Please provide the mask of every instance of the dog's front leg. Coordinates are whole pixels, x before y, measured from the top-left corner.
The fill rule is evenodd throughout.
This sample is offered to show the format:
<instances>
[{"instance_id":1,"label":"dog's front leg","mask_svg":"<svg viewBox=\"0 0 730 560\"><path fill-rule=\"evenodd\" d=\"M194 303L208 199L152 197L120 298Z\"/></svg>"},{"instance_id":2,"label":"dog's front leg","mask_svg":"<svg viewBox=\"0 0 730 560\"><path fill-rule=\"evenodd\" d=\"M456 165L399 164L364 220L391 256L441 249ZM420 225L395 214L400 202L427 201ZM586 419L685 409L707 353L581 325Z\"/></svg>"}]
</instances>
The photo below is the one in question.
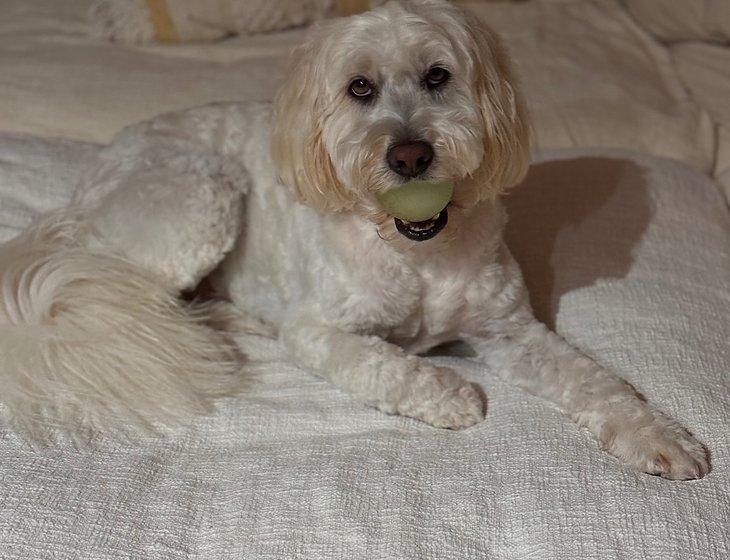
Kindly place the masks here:
<instances>
[{"instance_id":1,"label":"dog's front leg","mask_svg":"<svg viewBox=\"0 0 730 560\"><path fill-rule=\"evenodd\" d=\"M505 264L501 270L492 269L470 290L467 326L462 336L475 350L478 356L495 374L533 394L553 402L580 425L586 427L601 443L607 451L638 470L672 479L701 478L708 470L707 456L703 447L679 424L644 401L627 382L603 368L534 318L517 266L506 253Z\"/></svg>"},{"instance_id":2,"label":"dog's front leg","mask_svg":"<svg viewBox=\"0 0 730 560\"><path fill-rule=\"evenodd\" d=\"M281 330L281 338L291 357L298 365L327 379L363 403L390 414L398 414L415 418L437 427L456 429L468 427L483 419L483 404L477 389L452 370L437 366L424 359L406 354L402 349L377 337L352 334L314 320L299 317Z\"/></svg>"}]
</instances>

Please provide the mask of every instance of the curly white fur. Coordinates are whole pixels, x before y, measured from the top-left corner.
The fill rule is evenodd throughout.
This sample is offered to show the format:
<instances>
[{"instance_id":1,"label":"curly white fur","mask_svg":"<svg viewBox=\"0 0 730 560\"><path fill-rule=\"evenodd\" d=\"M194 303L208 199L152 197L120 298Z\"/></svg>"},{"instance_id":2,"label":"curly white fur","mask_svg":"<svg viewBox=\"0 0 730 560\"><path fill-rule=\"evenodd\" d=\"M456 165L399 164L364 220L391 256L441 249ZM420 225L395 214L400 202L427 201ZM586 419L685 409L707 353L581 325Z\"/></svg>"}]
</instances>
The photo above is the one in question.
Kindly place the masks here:
<instances>
[{"instance_id":1,"label":"curly white fur","mask_svg":"<svg viewBox=\"0 0 730 560\"><path fill-rule=\"evenodd\" d=\"M88 430L133 434L140 428L147 429L178 424L187 417L211 412L213 399L234 389L239 383L234 374L238 368L238 355L222 335L203 324L210 313L206 307L184 306L161 278L108 251L99 252L87 249L83 241L93 235L87 228L87 222L68 212L49 216L0 249L2 267L0 313L0 380L5 419L31 441L48 441L61 431L80 441Z\"/></svg>"},{"instance_id":2,"label":"curly white fur","mask_svg":"<svg viewBox=\"0 0 730 560\"><path fill-rule=\"evenodd\" d=\"M484 412L478 390L452 370L438 367L416 354L453 338L466 340L497 375L552 402L591 431L609 451L637 469L672 478L698 478L709 470L703 447L682 428L639 398L628 384L575 349L534 319L520 272L501 237L505 218L497 195L521 179L527 167L528 128L519 89L499 41L487 28L459 9L439 0L392 2L367 14L322 24L294 54L292 65L272 112L267 105L220 104L172 114L126 129L101 155L80 186L77 199L87 222L99 233L91 247L112 247L180 289L190 288L222 258L210 280L238 309L268 324L277 333L293 361L336 384L362 402L389 413L405 414L439 427L464 428L482 420ZM388 146L411 138L431 143L435 159L426 176L456 183L447 226L430 241L416 242L403 237L375 201L377 191L402 181L385 163ZM113 294L114 282L107 289L115 300L101 317L113 322L117 308L146 301L140 292ZM357 76L368 78L378 93L365 104L348 95L348 85ZM424 88L424 76L434 64L447 69L452 76L437 92ZM86 366L93 368L101 350L89 351ZM183 341L165 339L165 349L180 349ZM225 211L239 204L245 191L245 209ZM157 328L145 315L139 322ZM153 412L145 401L137 409ZM89 407L103 407L99 397Z\"/></svg>"}]
</instances>

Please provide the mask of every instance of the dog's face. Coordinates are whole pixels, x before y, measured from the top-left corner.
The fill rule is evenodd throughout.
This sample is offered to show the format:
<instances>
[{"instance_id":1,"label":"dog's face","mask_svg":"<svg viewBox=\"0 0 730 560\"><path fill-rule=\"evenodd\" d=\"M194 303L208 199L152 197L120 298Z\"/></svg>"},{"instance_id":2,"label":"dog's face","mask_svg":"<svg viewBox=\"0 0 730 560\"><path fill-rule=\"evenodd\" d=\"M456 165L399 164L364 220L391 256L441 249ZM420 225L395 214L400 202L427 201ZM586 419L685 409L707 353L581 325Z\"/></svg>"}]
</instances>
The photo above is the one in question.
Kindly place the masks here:
<instances>
[{"instance_id":1,"label":"dog's face","mask_svg":"<svg viewBox=\"0 0 730 560\"><path fill-rule=\"evenodd\" d=\"M414 178L455 181L455 193L449 211L461 212L519 181L526 171L528 143L523 105L498 41L479 21L442 0L392 2L367 14L328 23L315 30L304 44L293 53L287 77L276 99L273 153L281 181L294 189L300 200L323 211L354 211L376 222L384 239L398 237L393 219L380 209L375 194ZM412 224L427 239L439 231L435 222ZM399 232L409 238L408 227L398 227Z\"/></svg>"}]
</instances>

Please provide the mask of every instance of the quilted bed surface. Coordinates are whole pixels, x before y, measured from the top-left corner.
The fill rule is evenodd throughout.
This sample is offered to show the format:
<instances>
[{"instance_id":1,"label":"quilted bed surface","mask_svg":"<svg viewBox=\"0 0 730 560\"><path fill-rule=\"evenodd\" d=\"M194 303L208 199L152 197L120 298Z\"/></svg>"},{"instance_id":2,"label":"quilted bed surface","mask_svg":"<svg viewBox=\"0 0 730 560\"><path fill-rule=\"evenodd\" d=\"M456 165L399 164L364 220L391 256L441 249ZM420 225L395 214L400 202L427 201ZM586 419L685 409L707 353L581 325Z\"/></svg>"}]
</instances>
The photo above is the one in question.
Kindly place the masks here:
<instances>
[{"instance_id":1,"label":"quilted bed surface","mask_svg":"<svg viewBox=\"0 0 730 560\"><path fill-rule=\"evenodd\" d=\"M625 151L574 146L618 146L674 158L707 172L714 168L722 180L722 135L717 150L711 117L692 100L676 75L691 64L693 84L716 101L717 65L692 63L695 51L669 52L633 23L615 0L532 0L528 2L477 2L471 7L503 34L523 77L540 147L571 148L542 154L525 182L506 198L509 214L508 241L523 269L537 315L573 343L627 378L643 395L686 425L710 449L713 471L701 481L670 482L626 470L554 408L507 385L468 358L468 350L456 345L431 357L481 384L489 398L486 421L463 432L448 432L362 407L327 383L288 364L277 342L251 336L238 341L249 358L240 373L247 381L243 396L220 403L217 413L172 436L126 444L102 440L83 450L60 447L33 451L0 425L0 560L308 559L489 560L675 559L722 560L730 557L730 215L716 183L681 163ZM302 37L302 30L202 44L136 48L101 43L88 37L83 15L91 0L7 0L0 23L0 129L0 154L0 242L12 236L39 214L67 203L80 168L120 127L165 111L218 100L268 100L279 82L281 57ZM20 132L85 140L40 139Z\"/></svg>"},{"instance_id":2,"label":"quilted bed surface","mask_svg":"<svg viewBox=\"0 0 730 560\"><path fill-rule=\"evenodd\" d=\"M64 447L33 451L3 428L0 440L0 558L23 560L134 559L427 559L672 559L721 560L729 557L730 471L728 386L730 323L730 218L712 181L679 163L623 152L582 150L547 154L507 199L511 219L507 239L524 269L537 314L572 342L627 377L648 399L680 419L711 450L713 470L703 481L672 482L627 471L554 408L507 385L464 356L463 347L435 357L482 385L489 399L484 423L461 432L441 431L408 419L388 416L359 405L327 383L287 364L278 343L250 336L239 341L250 358L240 373L248 382L243 396L223 402L216 414L171 437L126 444L101 441L82 451ZM94 145L5 136L0 143L0 233L5 239L37 213L63 204L70 194L78 164L96 149Z\"/></svg>"}]
</instances>

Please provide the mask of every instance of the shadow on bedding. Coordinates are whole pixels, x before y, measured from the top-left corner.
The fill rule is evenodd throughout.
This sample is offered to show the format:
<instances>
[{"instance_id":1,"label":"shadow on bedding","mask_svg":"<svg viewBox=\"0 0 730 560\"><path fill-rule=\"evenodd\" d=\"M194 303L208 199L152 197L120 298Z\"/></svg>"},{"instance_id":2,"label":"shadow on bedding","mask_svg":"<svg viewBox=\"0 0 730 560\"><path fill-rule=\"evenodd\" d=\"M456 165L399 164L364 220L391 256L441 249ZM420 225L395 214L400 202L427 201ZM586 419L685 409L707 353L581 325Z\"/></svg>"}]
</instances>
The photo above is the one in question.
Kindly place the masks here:
<instances>
[{"instance_id":1,"label":"shadow on bedding","mask_svg":"<svg viewBox=\"0 0 730 560\"><path fill-rule=\"evenodd\" d=\"M632 161L597 157L583 157L574 159L550 161L533 165L523 183L513 189L505 199L509 220L506 231L506 239L509 247L522 269L536 316L554 330L562 296L570 291L594 285L600 280L623 278L631 268L633 261L633 250L639 242L653 214L643 170Z\"/></svg>"}]
</instances>

